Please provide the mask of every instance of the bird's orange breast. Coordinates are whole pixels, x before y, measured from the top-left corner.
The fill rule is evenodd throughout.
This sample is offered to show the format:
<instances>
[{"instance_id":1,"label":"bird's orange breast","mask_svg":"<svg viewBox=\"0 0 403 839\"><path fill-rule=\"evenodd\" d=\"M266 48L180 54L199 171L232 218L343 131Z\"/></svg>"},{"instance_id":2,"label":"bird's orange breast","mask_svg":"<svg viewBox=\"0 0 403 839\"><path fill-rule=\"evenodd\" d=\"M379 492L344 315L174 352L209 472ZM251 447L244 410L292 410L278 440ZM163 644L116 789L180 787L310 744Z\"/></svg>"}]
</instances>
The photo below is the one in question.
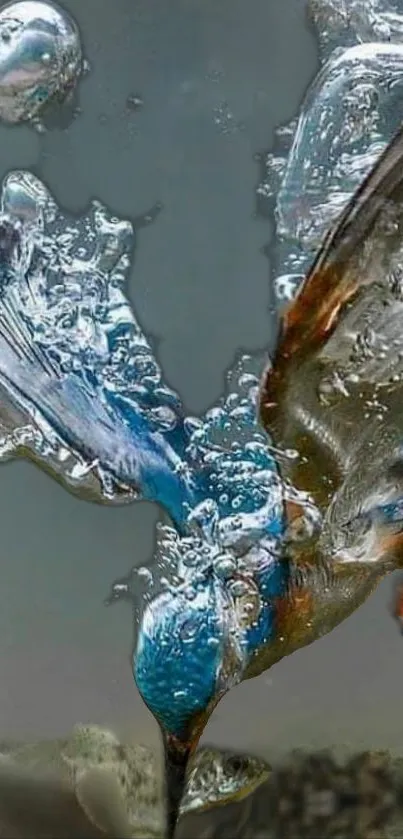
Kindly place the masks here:
<instances>
[{"instance_id":1,"label":"bird's orange breast","mask_svg":"<svg viewBox=\"0 0 403 839\"><path fill-rule=\"evenodd\" d=\"M294 648L306 643L310 635L313 622L314 610L314 595L308 587L299 588L295 587L283 597L278 599L276 603L276 615L275 619L276 635L275 640L284 643L285 646ZM284 655L289 652L285 650Z\"/></svg>"}]
</instances>

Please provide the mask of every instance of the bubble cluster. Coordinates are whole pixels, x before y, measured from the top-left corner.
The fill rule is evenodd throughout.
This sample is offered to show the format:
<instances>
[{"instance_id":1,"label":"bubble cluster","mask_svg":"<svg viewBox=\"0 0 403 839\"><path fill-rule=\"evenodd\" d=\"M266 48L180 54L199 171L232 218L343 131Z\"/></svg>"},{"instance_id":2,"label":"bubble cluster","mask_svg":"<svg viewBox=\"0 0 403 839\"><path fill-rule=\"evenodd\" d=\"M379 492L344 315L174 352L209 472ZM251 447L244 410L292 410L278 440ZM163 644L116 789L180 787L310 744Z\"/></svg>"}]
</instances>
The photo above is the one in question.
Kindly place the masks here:
<instances>
[{"instance_id":1,"label":"bubble cluster","mask_svg":"<svg viewBox=\"0 0 403 839\"><path fill-rule=\"evenodd\" d=\"M116 582L109 602L131 594L137 618L137 637L134 660L134 672L137 683L150 708L172 721L176 713L183 716L190 704L198 699L196 689L171 696L169 711L161 709L152 683L160 655L155 650L155 639L164 640L166 652L164 681L166 693L172 692L171 683L181 683L182 676L167 661L181 659L188 685L191 679L191 668L198 672L194 659L197 640L192 633L195 617L208 594L209 620L219 620L220 630L212 630L205 643L203 672L209 676L208 691L215 682L215 669L220 661L227 669L222 684L227 687L241 678L249 658L257 648L268 643L273 633L273 601L285 593L288 579L288 565L283 556L284 520L284 487L279 474L276 458L292 457L292 453L275 451L257 421L258 361L245 355L229 377L227 392L219 403L202 418L184 421L189 442L185 455L192 470L200 499L188 512L185 534L170 525L158 525L157 544L151 567L135 568L128 582ZM173 648L173 625L181 643Z\"/></svg>"},{"instance_id":2,"label":"bubble cluster","mask_svg":"<svg viewBox=\"0 0 403 839\"><path fill-rule=\"evenodd\" d=\"M231 520L233 532L238 528L245 533L246 521L245 516L251 515L258 527L258 511L265 509L264 518L266 528L271 517L267 510L267 505L272 510L272 522L278 522L281 502L281 492L276 461L267 436L258 422L258 396L260 372L259 360L244 356L230 374L227 392L220 402L199 419L190 421L189 438L186 454L190 461L201 465L206 478L205 492L210 501L208 507L199 511L205 535L210 527L212 539L219 532L220 540L231 539L224 535L228 530L225 520ZM196 521L197 509L192 512L192 520Z\"/></svg>"},{"instance_id":3,"label":"bubble cluster","mask_svg":"<svg viewBox=\"0 0 403 839\"><path fill-rule=\"evenodd\" d=\"M279 474L277 459L292 457L293 453L275 451L257 419L257 403L260 362L245 355L228 377L227 392L216 406L200 418L188 418L183 425L189 441L184 455L193 475L199 500L189 509L184 533L169 525L158 525L156 550L150 567L134 568L128 580L115 583L109 601L131 597L137 618L137 640L135 650L135 678L149 704L155 702L154 688L146 684L146 678L151 678L149 667L153 647L145 642L144 635L165 639L166 655L172 657L172 626L176 622L181 643L174 656L182 658L184 668L189 657L194 655L191 629L200 604L210 591L209 606L222 623L220 633L212 632L206 640L204 673L216 661L226 661L229 668L225 681L240 679L249 657L258 647L269 642L273 632L273 601L285 593L288 579L288 565L283 556L282 547L284 535L284 487ZM171 715L193 699L188 695L172 696ZM166 692L171 678L166 670Z\"/></svg>"},{"instance_id":4,"label":"bubble cluster","mask_svg":"<svg viewBox=\"0 0 403 839\"><path fill-rule=\"evenodd\" d=\"M83 71L84 67L80 37L76 24L66 12L56 5L42 0L21 0L6 5L0 11L0 119L9 123L17 123L32 120L38 117L46 104L53 100L63 101L69 92L74 89Z\"/></svg>"},{"instance_id":5,"label":"bubble cluster","mask_svg":"<svg viewBox=\"0 0 403 839\"><path fill-rule=\"evenodd\" d=\"M45 186L29 172L11 172L3 183L0 206L0 390L2 395L0 413L0 459L23 453L32 456L71 488L109 502L132 500L139 492L158 501L160 489L169 508L169 496L180 506L186 495L186 476L177 468L181 458L172 447L169 438L180 424L180 400L162 381L161 372L124 292L133 244L132 224L113 217L98 201L92 204L87 214L77 220L62 214Z\"/></svg>"}]
</instances>

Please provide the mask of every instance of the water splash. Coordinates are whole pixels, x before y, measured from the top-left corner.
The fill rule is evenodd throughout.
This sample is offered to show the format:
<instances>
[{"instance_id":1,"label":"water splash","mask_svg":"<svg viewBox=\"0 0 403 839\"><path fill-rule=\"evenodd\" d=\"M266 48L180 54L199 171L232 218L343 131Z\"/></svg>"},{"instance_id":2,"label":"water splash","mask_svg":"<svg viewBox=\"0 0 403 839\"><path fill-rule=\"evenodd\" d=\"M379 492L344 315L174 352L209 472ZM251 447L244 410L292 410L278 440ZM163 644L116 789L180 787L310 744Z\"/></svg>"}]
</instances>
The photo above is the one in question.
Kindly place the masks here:
<instances>
[{"instance_id":1,"label":"water splash","mask_svg":"<svg viewBox=\"0 0 403 839\"><path fill-rule=\"evenodd\" d=\"M0 119L10 123L36 120L50 100L62 102L76 86L85 67L78 28L70 16L56 5L42 0L21 0L5 5L0 12Z\"/></svg>"},{"instance_id":2,"label":"water splash","mask_svg":"<svg viewBox=\"0 0 403 839\"><path fill-rule=\"evenodd\" d=\"M388 42L399 43L403 42L403 5L401 0L352 0L309 0L310 12L317 32L322 54L326 58L331 51L341 45L345 48L361 42Z\"/></svg>"},{"instance_id":3,"label":"water splash","mask_svg":"<svg viewBox=\"0 0 403 839\"><path fill-rule=\"evenodd\" d=\"M110 215L100 203L94 202L85 216L76 220L62 215L46 187L30 173L13 172L5 179L1 193L0 242L0 459L22 454L35 459L69 488L110 504L130 500L139 495L164 503L174 519L182 520L182 504L192 499L192 487L186 469L180 469L180 449L186 444L179 398L163 384L160 370L123 291L134 239L132 225Z\"/></svg>"},{"instance_id":4,"label":"water splash","mask_svg":"<svg viewBox=\"0 0 403 839\"><path fill-rule=\"evenodd\" d=\"M330 223L340 212L388 142L400 123L403 113L402 99L403 89L403 45L369 43L355 46L341 52L337 51L318 74L305 99L277 200L276 212L278 233L281 237L298 241L307 255L316 250Z\"/></svg>"},{"instance_id":5,"label":"water splash","mask_svg":"<svg viewBox=\"0 0 403 839\"><path fill-rule=\"evenodd\" d=\"M46 468L68 488L99 501L117 503L143 497L162 504L181 533L195 540L195 564L199 567L203 550L211 561L228 551L237 559L258 543L280 538L283 526L283 493L273 449L257 421L257 403L260 363L245 356L230 376L225 397L202 418L185 418L179 398L163 381L160 368L124 294L133 246L133 225L110 215L99 202L93 202L87 214L78 219L68 218L59 209L45 186L30 173L11 172L5 180L1 191L0 214L0 459L26 454Z\"/></svg>"},{"instance_id":6,"label":"water splash","mask_svg":"<svg viewBox=\"0 0 403 839\"><path fill-rule=\"evenodd\" d=\"M190 511L187 517L185 535L170 525L158 525L156 550L151 566L134 568L129 577L114 583L108 603L123 598L134 602L138 634L135 651L135 663L143 658L144 635L153 639L152 651L164 641L165 657L161 659L167 680L167 656L178 661L178 673L165 684L165 695L169 696L169 687L191 676L199 668L185 667L185 658L190 651L192 637L187 650L182 635L183 627L193 626L199 612L203 612L203 624L209 629L202 672L208 673L208 659L215 658L214 673L225 657L221 648L229 642L232 650L226 653L231 662L231 672L226 675L227 681L240 679L249 657L259 645L268 641L273 631L273 599L284 594L288 576L288 565L282 558L282 541L284 534L284 487L278 472L277 459L294 457L294 452L276 452L258 423L256 410L260 365L259 359L244 356L228 377L227 392L216 406L208 411L204 417L184 420L190 441L184 454L204 486L204 496ZM144 697L154 688L148 660L136 669L136 679ZM170 719L184 699L176 689L169 706ZM175 656L167 649L173 637L179 638ZM194 690L191 695L201 701L201 691ZM203 657L198 636L198 656ZM219 618L221 622L218 633L215 623Z\"/></svg>"},{"instance_id":7,"label":"water splash","mask_svg":"<svg viewBox=\"0 0 403 839\"><path fill-rule=\"evenodd\" d=\"M279 302L292 299L326 230L348 201L357 186L366 175L401 123L403 116L403 4L392 4L377 0L344 0L336 3L331 0L310 0L310 9L319 39L322 68L311 85L303 102L298 120L278 130L275 150L266 157L265 175L257 190L261 200L275 200L276 239L274 285Z\"/></svg>"}]
</instances>

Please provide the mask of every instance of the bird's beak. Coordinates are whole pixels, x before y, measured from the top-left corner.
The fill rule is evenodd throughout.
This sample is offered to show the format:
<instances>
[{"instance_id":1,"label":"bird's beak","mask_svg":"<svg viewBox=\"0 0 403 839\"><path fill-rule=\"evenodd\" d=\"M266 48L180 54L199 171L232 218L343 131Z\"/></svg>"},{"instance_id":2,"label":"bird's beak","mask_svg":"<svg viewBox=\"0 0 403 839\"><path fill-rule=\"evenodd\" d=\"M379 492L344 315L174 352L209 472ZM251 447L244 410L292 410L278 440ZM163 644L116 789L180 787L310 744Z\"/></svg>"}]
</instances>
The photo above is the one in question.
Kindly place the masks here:
<instances>
[{"instance_id":1,"label":"bird's beak","mask_svg":"<svg viewBox=\"0 0 403 839\"><path fill-rule=\"evenodd\" d=\"M204 710L196 713L188 724L182 735L177 736L169 733L161 726L164 750L167 817L167 828L166 839L173 839L180 812L180 806L186 784L187 767L190 759L196 750L200 739L213 710L221 699L225 692L217 693Z\"/></svg>"},{"instance_id":2,"label":"bird's beak","mask_svg":"<svg viewBox=\"0 0 403 839\"><path fill-rule=\"evenodd\" d=\"M167 813L167 839L173 839L179 815L181 801L185 790L187 769L189 760L197 747L203 728L195 727L190 736L185 739L176 736L163 731L163 736L165 767L166 799Z\"/></svg>"}]
</instances>

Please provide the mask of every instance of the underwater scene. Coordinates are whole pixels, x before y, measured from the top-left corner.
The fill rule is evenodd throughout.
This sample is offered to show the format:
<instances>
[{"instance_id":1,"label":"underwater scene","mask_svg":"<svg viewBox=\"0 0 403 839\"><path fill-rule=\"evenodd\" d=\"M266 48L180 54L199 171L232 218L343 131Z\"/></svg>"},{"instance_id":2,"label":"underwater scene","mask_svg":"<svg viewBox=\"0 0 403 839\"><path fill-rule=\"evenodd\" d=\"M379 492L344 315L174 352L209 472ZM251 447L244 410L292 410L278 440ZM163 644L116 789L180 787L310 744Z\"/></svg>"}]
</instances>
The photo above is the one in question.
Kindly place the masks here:
<instances>
[{"instance_id":1,"label":"underwater scene","mask_svg":"<svg viewBox=\"0 0 403 839\"><path fill-rule=\"evenodd\" d=\"M403 604L403 126L403 4L398 0L264 0L166 5L163 0L103 2L19 0L0 6L0 133L3 156L0 196L0 457L3 476L0 731L0 836L229 837L403 837L403 780L400 717Z\"/></svg>"}]
</instances>

